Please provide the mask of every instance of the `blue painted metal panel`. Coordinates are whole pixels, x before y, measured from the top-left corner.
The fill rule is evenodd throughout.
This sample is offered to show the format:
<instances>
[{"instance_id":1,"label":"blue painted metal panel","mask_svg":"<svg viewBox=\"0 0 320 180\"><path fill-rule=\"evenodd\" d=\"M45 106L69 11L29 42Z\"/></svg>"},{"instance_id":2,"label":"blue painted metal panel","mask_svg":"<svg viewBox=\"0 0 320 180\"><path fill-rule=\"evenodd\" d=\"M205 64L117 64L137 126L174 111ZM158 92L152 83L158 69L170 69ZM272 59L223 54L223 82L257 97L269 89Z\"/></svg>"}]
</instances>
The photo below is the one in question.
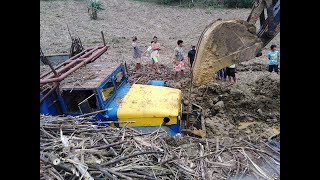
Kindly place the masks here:
<instances>
[{"instance_id":1,"label":"blue painted metal panel","mask_svg":"<svg viewBox=\"0 0 320 180\"><path fill-rule=\"evenodd\" d=\"M66 106L62 97L60 94L57 94L57 97L59 102L62 109L63 114L67 114L66 115L68 114Z\"/></svg>"},{"instance_id":2,"label":"blue painted metal panel","mask_svg":"<svg viewBox=\"0 0 320 180\"><path fill-rule=\"evenodd\" d=\"M110 79L112 80L114 88L115 86L114 78L116 74L120 71L121 71L125 74L125 78L124 82L119 86L121 87L115 88L115 92L110 98L110 99L114 99L115 98L117 93L116 93L120 88L121 90L122 85L123 85L127 84L128 80L128 77L126 76L123 64L122 64L118 66L115 71L113 71L111 75L102 82L100 86L96 89L96 92L98 96L98 102L101 107L108 107L111 102L112 101L106 101L108 102L104 103L102 97L100 93L105 85L110 81Z\"/></svg>"},{"instance_id":3,"label":"blue painted metal panel","mask_svg":"<svg viewBox=\"0 0 320 180\"><path fill-rule=\"evenodd\" d=\"M40 114L45 115L50 115L54 116L58 115L58 112L51 98L51 96L48 96L43 102L40 106ZM40 93L40 99L44 96L43 93Z\"/></svg>"},{"instance_id":4,"label":"blue painted metal panel","mask_svg":"<svg viewBox=\"0 0 320 180\"><path fill-rule=\"evenodd\" d=\"M129 91L130 87L128 83L128 78L126 72L125 72L123 64L122 64L117 67L115 71L113 71L111 75L103 81L101 85L96 89L97 98L99 105L103 108L101 109L112 108L110 109L112 110L101 113L109 120L117 121L117 115L118 105L120 104L120 100L125 96L125 94ZM108 101L104 103L100 92L101 92L103 88L111 79L115 88L113 93ZM124 80L123 81L119 86L120 87L116 87L116 82L115 84L114 79L118 72L122 71L120 72L122 72L124 76ZM119 127L117 123L115 127Z\"/></svg>"},{"instance_id":5,"label":"blue painted metal panel","mask_svg":"<svg viewBox=\"0 0 320 180\"><path fill-rule=\"evenodd\" d=\"M148 83L149 85L160 86L164 86L165 84L165 82L161 80L149 80Z\"/></svg>"},{"instance_id":6,"label":"blue painted metal panel","mask_svg":"<svg viewBox=\"0 0 320 180\"><path fill-rule=\"evenodd\" d=\"M177 117L177 124L172 125L168 126L170 127L171 134L175 134L174 135L180 132L181 130L181 122L180 117Z\"/></svg>"},{"instance_id":7,"label":"blue painted metal panel","mask_svg":"<svg viewBox=\"0 0 320 180\"><path fill-rule=\"evenodd\" d=\"M110 120L117 121L117 113L118 107L120 104L121 99L126 95L130 88L131 87L127 84L123 84L123 86L117 90L115 98L110 102L106 108L112 108L111 110L106 112L105 114ZM116 127L119 127L118 123L115 123Z\"/></svg>"}]
</instances>

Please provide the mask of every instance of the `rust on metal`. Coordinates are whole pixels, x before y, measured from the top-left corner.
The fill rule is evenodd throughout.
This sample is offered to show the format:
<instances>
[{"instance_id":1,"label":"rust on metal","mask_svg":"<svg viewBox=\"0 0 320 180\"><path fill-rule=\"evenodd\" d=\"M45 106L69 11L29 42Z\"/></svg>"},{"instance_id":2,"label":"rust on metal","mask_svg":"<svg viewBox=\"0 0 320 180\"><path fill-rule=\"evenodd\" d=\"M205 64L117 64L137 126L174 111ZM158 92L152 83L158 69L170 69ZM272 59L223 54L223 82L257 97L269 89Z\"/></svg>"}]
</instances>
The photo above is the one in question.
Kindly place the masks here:
<instances>
[{"instance_id":1,"label":"rust on metal","mask_svg":"<svg viewBox=\"0 0 320 180\"><path fill-rule=\"evenodd\" d=\"M74 72L81 67L86 64L94 61L98 58L105 52L106 52L109 47L110 46L101 46L94 48L90 48L85 50L73 57L61 64L54 68L54 70L58 73L58 77L55 77L55 74L52 73L52 71L46 73L40 76L40 84L44 84L54 82L59 82L66 78L69 75Z\"/></svg>"}]
</instances>

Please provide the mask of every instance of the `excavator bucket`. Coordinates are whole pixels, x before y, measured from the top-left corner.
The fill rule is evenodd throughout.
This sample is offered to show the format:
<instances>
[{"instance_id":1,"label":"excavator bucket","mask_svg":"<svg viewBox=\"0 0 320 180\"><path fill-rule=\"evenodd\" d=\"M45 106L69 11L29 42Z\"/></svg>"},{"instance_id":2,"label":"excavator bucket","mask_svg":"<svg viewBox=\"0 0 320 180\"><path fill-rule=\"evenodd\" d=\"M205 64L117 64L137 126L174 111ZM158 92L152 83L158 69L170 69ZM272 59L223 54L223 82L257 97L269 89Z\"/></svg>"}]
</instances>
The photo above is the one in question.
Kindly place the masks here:
<instances>
[{"instance_id":1,"label":"excavator bucket","mask_svg":"<svg viewBox=\"0 0 320 180\"><path fill-rule=\"evenodd\" d=\"M241 20L235 20L225 21L217 20L209 25L203 32L198 42L196 55L192 71L192 81L193 85L198 86L206 84L211 80L215 73L221 69L229 66L233 64L237 64L241 62L249 60L254 58L263 47L263 43L256 34L256 27L248 22Z\"/></svg>"}]
</instances>

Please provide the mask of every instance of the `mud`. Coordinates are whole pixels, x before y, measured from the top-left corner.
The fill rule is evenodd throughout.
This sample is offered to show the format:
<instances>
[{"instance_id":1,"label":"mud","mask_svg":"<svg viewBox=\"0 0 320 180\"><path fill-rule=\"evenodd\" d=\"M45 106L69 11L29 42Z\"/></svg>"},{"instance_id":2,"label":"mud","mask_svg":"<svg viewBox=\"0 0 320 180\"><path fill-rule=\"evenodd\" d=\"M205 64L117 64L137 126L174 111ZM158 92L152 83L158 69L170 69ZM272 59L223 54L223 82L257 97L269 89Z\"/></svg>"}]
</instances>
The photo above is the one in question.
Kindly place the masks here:
<instances>
[{"instance_id":1,"label":"mud","mask_svg":"<svg viewBox=\"0 0 320 180\"><path fill-rule=\"evenodd\" d=\"M279 80L272 79L272 78L268 76L264 76L256 81L255 86L253 90L254 94L259 95L261 95L269 97L277 98L277 101L280 97L280 80L278 79Z\"/></svg>"},{"instance_id":2,"label":"mud","mask_svg":"<svg viewBox=\"0 0 320 180\"><path fill-rule=\"evenodd\" d=\"M242 65L243 69L248 69L247 71L237 72L240 76L238 82L232 85L228 85L228 82L216 81L211 80L207 85L192 89L191 98L190 102L188 102L188 93L190 85L190 79L185 79L173 84L172 87L178 88L182 90L185 101L187 101L186 105L193 103L200 105L205 109L205 116L207 136L210 137L214 137L218 136L223 137L251 136L252 137L268 138L273 135L280 133L280 79L279 75L265 71L260 72L260 74L256 74L256 77L244 78L243 76L247 77L251 75L251 73L258 73L251 70L247 66L251 67L262 66L262 64L255 64L253 63L249 65Z\"/></svg>"},{"instance_id":3,"label":"mud","mask_svg":"<svg viewBox=\"0 0 320 180\"><path fill-rule=\"evenodd\" d=\"M268 70L268 66L264 64L254 62L253 64L246 65L240 64L237 66L237 70L238 72L253 71L266 71Z\"/></svg>"}]
</instances>

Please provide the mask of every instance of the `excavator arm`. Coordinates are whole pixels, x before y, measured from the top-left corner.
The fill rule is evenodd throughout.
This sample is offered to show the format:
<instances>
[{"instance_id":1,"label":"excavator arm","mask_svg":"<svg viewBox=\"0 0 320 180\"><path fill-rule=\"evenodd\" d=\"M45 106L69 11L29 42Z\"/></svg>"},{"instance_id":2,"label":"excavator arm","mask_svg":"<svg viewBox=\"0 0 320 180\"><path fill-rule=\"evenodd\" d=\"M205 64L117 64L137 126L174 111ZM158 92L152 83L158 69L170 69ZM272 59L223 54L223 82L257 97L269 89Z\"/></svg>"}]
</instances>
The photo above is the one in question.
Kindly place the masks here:
<instances>
[{"instance_id":1,"label":"excavator arm","mask_svg":"<svg viewBox=\"0 0 320 180\"><path fill-rule=\"evenodd\" d=\"M256 23L259 18L260 20L260 28L257 34L257 35L262 41L264 46L266 46L280 31L280 0L256 0L254 4L251 12L247 20L248 23L254 24ZM265 10L267 13L267 19L265 16Z\"/></svg>"},{"instance_id":2,"label":"excavator arm","mask_svg":"<svg viewBox=\"0 0 320 180\"><path fill-rule=\"evenodd\" d=\"M216 72L225 67L255 58L261 51L280 31L280 0L256 0L247 21L241 20L235 20L223 21L219 19L208 25L202 33L198 42L196 55L192 71L192 84L196 86L200 86L208 83ZM259 18L260 20L260 27L258 31L255 25Z\"/></svg>"}]
</instances>

